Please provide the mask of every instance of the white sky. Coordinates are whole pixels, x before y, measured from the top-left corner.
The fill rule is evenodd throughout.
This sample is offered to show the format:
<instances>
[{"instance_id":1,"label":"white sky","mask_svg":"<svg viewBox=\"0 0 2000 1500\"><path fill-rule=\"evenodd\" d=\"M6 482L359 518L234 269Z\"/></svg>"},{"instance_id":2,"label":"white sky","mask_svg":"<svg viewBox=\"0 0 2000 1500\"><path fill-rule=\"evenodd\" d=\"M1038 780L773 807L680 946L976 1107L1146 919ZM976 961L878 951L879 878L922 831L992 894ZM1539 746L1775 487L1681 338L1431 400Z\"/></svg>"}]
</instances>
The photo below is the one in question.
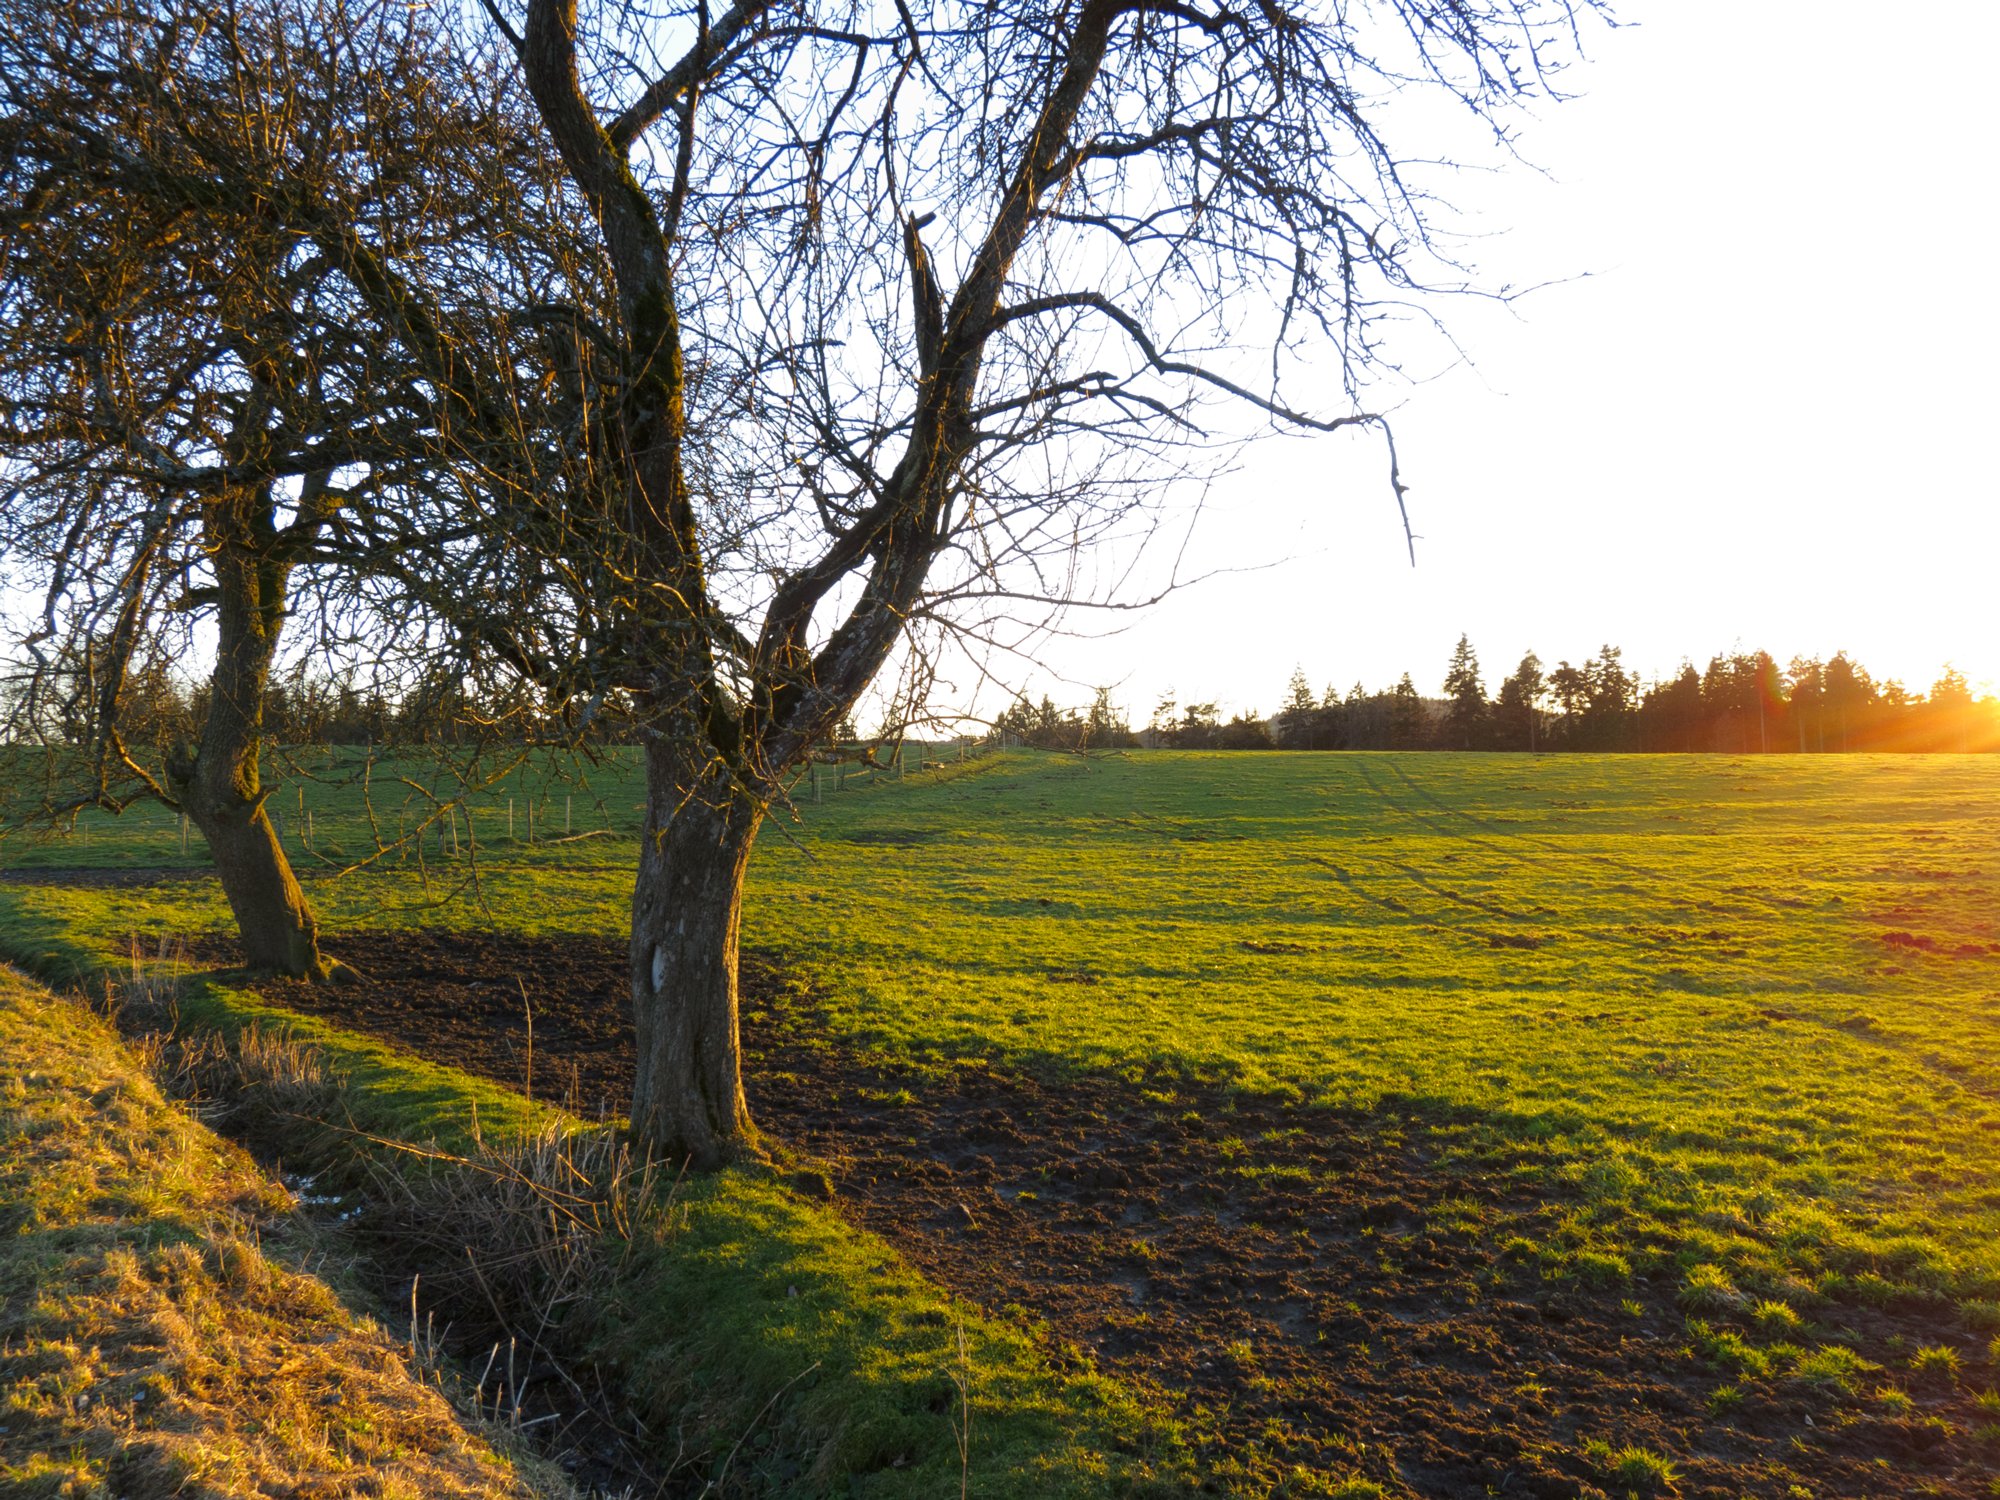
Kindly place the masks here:
<instances>
[{"instance_id":1,"label":"white sky","mask_svg":"<svg viewBox=\"0 0 2000 1500\"><path fill-rule=\"evenodd\" d=\"M1468 180L1454 198L1504 235L1476 255L1493 283L1588 274L1504 310L1461 305L1452 325L1478 366L1398 394L1397 432L1418 542L1418 568L1408 566L1376 438L1265 442L1213 490L1195 552L1206 563L1260 568L1178 594L1109 640L1052 642L1031 688L1078 703L1100 682L1142 723L1160 691L1270 712L1296 663L1318 684L1388 686L1405 669L1434 693L1459 632L1469 631L1492 689L1526 650L1578 662L1609 640L1647 677L1740 645L1779 657L1847 650L1876 674L1926 688L1946 661L2000 690L2000 496L1987 453L1995 428L1994 148L1990 72L2000 48L2000 8L1653 0L1624 8L1632 27L1589 35L1590 63L1568 79L1585 96L1545 110L1523 130L1524 153L1547 172Z\"/></svg>"}]
</instances>

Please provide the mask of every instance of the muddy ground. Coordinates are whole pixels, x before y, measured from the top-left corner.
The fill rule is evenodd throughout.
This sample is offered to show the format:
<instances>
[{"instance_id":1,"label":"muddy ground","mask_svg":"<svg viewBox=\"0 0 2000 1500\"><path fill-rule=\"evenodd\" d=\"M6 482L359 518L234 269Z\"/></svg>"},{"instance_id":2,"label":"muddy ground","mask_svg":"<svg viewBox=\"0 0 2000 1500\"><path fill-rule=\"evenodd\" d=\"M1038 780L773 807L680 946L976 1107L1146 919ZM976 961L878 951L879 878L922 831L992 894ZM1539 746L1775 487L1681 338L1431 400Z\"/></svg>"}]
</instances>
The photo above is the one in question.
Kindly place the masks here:
<instances>
[{"instance_id":1,"label":"muddy ground","mask_svg":"<svg viewBox=\"0 0 2000 1500\"><path fill-rule=\"evenodd\" d=\"M927 1074L831 1045L816 1027L813 1001L752 956L744 962L746 1083L755 1117L799 1170L795 1181L891 1242L929 1277L993 1312L1044 1321L1052 1350L1157 1388L1189 1418L1216 1470L1254 1488L1293 1465L1366 1473L1393 1492L1429 1497L1623 1495L1584 1445L1639 1446L1674 1462L1679 1495L1709 1497L1990 1496L2000 1447L1971 1435L1983 1420L1964 1391L1925 1388L1889 1370L1850 1396L1793 1382L1745 1383L1742 1402L1715 1416L1709 1402L1731 1375L1692 1353L1671 1283L1642 1279L1601 1290L1551 1283L1500 1253L1503 1234L1536 1238L1562 1207L1492 1163L1475 1167L1436 1160L1420 1122L1310 1110L1184 1080L1061 1079L983 1066ZM533 1091L591 1115L617 1113L630 1090L632 1040L623 943L438 933L348 933L335 948L367 981L332 990L267 981L268 995L514 1087L528 1087L528 1005L533 1009ZM1920 1309L1841 1311L1872 1354L1950 1337ZM1872 1396L1884 1381L1909 1387L1915 1408L1899 1414ZM228 963L227 944L200 955Z\"/></svg>"}]
</instances>

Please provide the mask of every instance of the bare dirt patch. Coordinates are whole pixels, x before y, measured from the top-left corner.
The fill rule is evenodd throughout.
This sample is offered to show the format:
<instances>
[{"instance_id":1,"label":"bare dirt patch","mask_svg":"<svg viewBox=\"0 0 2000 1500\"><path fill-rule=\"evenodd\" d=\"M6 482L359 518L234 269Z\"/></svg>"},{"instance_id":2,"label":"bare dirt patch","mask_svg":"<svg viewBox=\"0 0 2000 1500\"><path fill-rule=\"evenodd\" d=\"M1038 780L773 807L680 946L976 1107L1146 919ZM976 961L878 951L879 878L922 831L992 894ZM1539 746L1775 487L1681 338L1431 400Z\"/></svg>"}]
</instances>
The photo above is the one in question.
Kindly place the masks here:
<instances>
[{"instance_id":1,"label":"bare dirt patch","mask_svg":"<svg viewBox=\"0 0 2000 1500\"><path fill-rule=\"evenodd\" d=\"M1902 930L1881 932L1879 939L1885 946L1955 958L1982 958L1992 955L2000 955L2000 943L1959 942L1954 944L1948 939L1943 941L1926 934L1917 934Z\"/></svg>"},{"instance_id":2,"label":"bare dirt patch","mask_svg":"<svg viewBox=\"0 0 2000 1500\"><path fill-rule=\"evenodd\" d=\"M823 1037L811 1001L755 956L745 962L746 1077L754 1114L794 1164L795 1182L893 1243L926 1274L976 1303L1044 1322L1052 1350L1160 1388L1190 1419L1217 1470L1270 1486L1291 1466L1366 1473L1396 1494L1590 1496L1621 1490L1585 1453L1592 1441L1650 1450L1676 1465L1680 1495L1703 1496L1985 1496L1990 1478L1968 1396L1913 1388L1909 1411L1795 1382L1754 1386L1720 1416L1709 1401L1730 1376L1694 1353L1670 1286L1641 1278L1600 1289L1550 1282L1506 1259L1498 1237L1541 1229L1561 1208L1492 1162L1441 1161L1420 1121L1301 1108L1181 1077L1038 1076L983 1064L930 1068L862 1056ZM369 979L346 989L266 982L269 996L515 1087L526 1086L528 1005L533 1005L535 1092L591 1114L617 1112L630 1089L631 1051L626 951L620 943L425 932L348 934L334 947ZM1869 1345L1934 1340L1921 1312L1874 1312Z\"/></svg>"},{"instance_id":3,"label":"bare dirt patch","mask_svg":"<svg viewBox=\"0 0 2000 1500\"><path fill-rule=\"evenodd\" d=\"M0 883L33 886L61 886L103 889L143 888L168 883L213 880L212 868L148 866L118 867L75 866L0 870Z\"/></svg>"}]
</instances>

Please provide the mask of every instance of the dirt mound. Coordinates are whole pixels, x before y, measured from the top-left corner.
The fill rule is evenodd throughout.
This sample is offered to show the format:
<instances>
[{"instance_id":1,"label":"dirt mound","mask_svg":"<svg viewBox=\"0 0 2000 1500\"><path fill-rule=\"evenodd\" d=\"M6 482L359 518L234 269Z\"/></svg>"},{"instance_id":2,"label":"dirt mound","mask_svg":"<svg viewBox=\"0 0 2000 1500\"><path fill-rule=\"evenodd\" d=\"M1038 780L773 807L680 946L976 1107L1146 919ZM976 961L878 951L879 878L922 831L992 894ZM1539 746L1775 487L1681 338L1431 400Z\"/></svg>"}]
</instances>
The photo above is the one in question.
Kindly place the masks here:
<instances>
[{"instance_id":1,"label":"dirt mound","mask_svg":"<svg viewBox=\"0 0 2000 1500\"><path fill-rule=\"evenodd\" d=\"M980 1305L1042 1320L1058 1353L1161 1388L1190 1418L1217 1469L1261 1489L1292 1467L1365 1471L1392 1492L1434 1497L1622 1494L1603 1458L1637 1446L1673 1461L1686 1496L1985 1495L1964 1437L1946 1438L1938 1424L1797 1384L1752 1388L1720 1417L1709 1406L1728 1374L1694 1354L1669 1288L1640 1279L1600 1291L1546 1283L1493 1242L1499 1233L1539 1235L1562 1210L1495 1164L1440 1160L1420 1121L1301 1108L1184 1078L1042 1077L983 1065L927 1071L858 1056L825 1039L812 1011L766 963L745 957L746 1080L754 1114L776 1141L816 1163L797 1180L891 1242L931 1277ZM535 1092L591 1114L617 1112L630 1091L631 1061L627 955L621 943L428 932L347 934L332 948L369 978L356 988L266 984L269 995L518 1088L526 1085L528 1006L533 1006Z\"/></svg>"}]
</instances>

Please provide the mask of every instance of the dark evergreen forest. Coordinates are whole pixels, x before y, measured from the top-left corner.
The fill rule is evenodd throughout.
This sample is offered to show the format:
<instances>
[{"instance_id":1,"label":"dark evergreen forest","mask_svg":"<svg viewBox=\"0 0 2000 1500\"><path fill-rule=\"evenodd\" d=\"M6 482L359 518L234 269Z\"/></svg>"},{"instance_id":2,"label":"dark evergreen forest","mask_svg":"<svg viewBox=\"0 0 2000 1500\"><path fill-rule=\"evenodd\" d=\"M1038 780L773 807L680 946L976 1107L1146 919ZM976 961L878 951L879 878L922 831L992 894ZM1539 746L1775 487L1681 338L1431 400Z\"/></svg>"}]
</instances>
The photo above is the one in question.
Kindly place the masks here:
<instances>
[{"instance_id":1,"label":"dark evergreen forest","mask_svg":"<svg viewBox=\"0 0 2000 1500\"><path fill-rule=\"evenodd\" d=\"M1607 643L1579 665L1563 660L1548 668L1531 652L1489 693L1476 651L1462 635L1434 695L1425 692L1409 672L1389 689L1314 687L1302 671L1294 672L1284 703L1268 717L1252 710L1223 719L1215 702L1182 702L1169 694L1138 730L1102 689L1085 709L1017 699L995 726L1002 740L1050 748L1141 746L1201 749L1304 749L1772 753L1897 752L1991 752L2000 749L2000 700L1974 697L1963 675L1948 666L1926 692L1916 694L1896 680L1879 680L1843 652L1826 659L1799 657L1782 666L1766 651L1716 655L1701 669L1688 662L1672 677L1647 683L1625 666L1620 649Z\"/></svg>"}]
</instances>

